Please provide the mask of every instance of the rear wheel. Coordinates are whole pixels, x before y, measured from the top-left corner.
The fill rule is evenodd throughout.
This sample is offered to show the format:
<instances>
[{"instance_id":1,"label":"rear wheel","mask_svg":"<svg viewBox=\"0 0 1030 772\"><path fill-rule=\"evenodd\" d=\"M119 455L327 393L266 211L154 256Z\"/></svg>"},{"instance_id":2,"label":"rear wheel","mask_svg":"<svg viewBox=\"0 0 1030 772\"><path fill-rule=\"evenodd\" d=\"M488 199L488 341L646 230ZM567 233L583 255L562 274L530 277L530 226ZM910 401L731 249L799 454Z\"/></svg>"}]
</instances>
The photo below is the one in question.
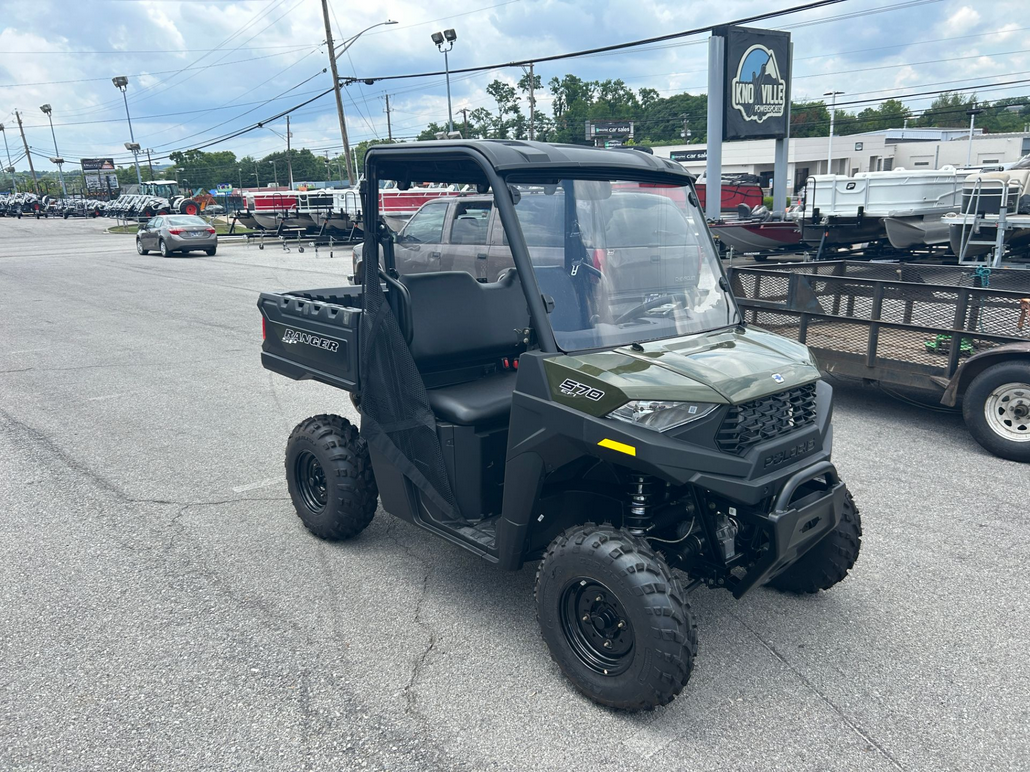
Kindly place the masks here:
<instances>
[{"instance_id":1,"label":"rear wheel","mask_svg":"<svg viewBox=\"0 0 1030 772\"><path fill-rule=\"evenodd\" d=\"M197 215L199 212L199 207L196 202L192 201L187 201L182 204L181 210L183 214L190 215Z\"/></svg>"},{"instance_id":2,"label":"rear wheel","mask_svg":"<svg viewBox=\"0 0 1030 772\"><path fill-rule=\"evenodd\" d=\"M217 247L212 247L204 250L208 256L212 256L216 255Z\"/></svg>"},{"instance_id":3,"label":"rear wheel","mask_svg":"<svg viewBox=\"0 0 1030 772\"><path fill-rule=\"evenodd\" d=\"M378 491L367 448L356 427L344 418L333 415L320 415L305 420L294 429L287 444L285 464L289 492L296 510L305 527L318 537L328 540L342 540L354 537L367 527L373 518L377 507Z\"/></svg>"},{"instance_id":4,"label":"rear wheel","mask_svg":"<svg viewBox=\"0 0 1030 772\"><path fill-rule=\"evenodd\" d=\"M164 239L159 239L159 250L162 257L168 257L172 255L172 251L168 249L167 245Z\"/></svg>"},{"instance_id":5,"label":"rear wheel","mask_svg":"<svg viewBox=\"0 0 1030 772\"><path fill-rule=\"evenodd\" d=\"M846 494L842 517L836 528L785 570L770 581L769 585L781 591L802 594L827 590L845 579L860 553L862 532L860 513L849 490Z\"/></svg>"},{"instance_id":6,"label":"rear wheel","mask_svg":"<svg viewBox=\"0 0 1030 772\"><path fill-rule=\"evenodd\" d=\"M138 236L136 239L136 246L138 254L145 255L149 254L149 250L143 247L141 239Z\"/></svg>"},{"instance_id":7,"label":"rear wheel","mask_svg":"<svg viewBox=\"0 0 1030 772\"><path fill-rule=\"evenodd\" d=\"M590 523L567 530L552 543L538 569L536 584L537 615L543 637L555 662L576 688L591 700L611 707L629 710L651 709L668 703L681 692L690 677L697 649L697 629L681 584L664 561L642 540L621 529Z\"/></svg>"},{"instance_id":8,"label":"rear wheel","mask_svg":"<svg viewBox=\"0 0 1030 772\"><path fill-rule=\"evenodd\" d=\"M990 366L974 378L963 397L963 416L968 429L979 444L996 456L1016 461L1030 462L1030 363L1021 361L1011 361Z\"/></svg>"}]
</instances>

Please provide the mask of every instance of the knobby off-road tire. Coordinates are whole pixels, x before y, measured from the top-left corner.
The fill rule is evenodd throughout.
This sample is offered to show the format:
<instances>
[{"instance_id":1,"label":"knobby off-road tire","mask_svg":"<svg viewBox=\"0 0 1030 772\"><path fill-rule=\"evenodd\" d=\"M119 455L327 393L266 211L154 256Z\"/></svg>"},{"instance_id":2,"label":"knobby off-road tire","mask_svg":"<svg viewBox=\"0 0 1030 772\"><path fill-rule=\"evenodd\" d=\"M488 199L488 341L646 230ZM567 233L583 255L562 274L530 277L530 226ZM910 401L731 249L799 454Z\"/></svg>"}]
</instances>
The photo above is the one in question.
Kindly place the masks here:
<instances>
[{"instance_id":1,"label":"knobby off-road tire","mask_svg":"<svg viewBox=\"0 0 1030 772\"><path fill-rule=\"evenodd\" d=\"M294 429L287 443L285 463L289 492L298 515L306 528L320 538L335 541L354 537L367 527L373 518L377 507L378 491L367 448L356 427L344 418L334 415L320 415L305 420Z\"/></svg>"},{"instance_id":2,"label":"knobby off-road tire","mask_svg":"<svg viewBox=\"0 0 1030 772\"><path fill-rule=\"evenodd\" d=\"M770 581L769 585L781 591L799 594L814 593L820 590L827 590L845 579L856 561L860 552L862 531L860 513L851 493L847 490L841 520L838 526L783 572Z\"/></svg>"},{"instance_id":3,"label":"knobby off-road tire","mask_svg":"<svg viewBox=\"0 0 1030 772\"><path fill-rule=\"evenodd\" d=\"M535 594L538 620L543 637L555 662L576 688L593 701L611 707L628 710L647 710L671 702L683 689L691 675L697 650L697 629L682 585L666 564L644 541L612 526L588 524L569 529L552 542L537 571Z\"/></svg>"},{"instance_id":4,"label":"knobby off-road tire","mask_svg":"<svg viewBox=\"0 0 1030 772\"><path fill-rule=\"evenodd\" d=\"M144 248L140 239L138 237L136 240L136 246L138 254L143 255L149 255L149 250Z\"/></svg>"},{"instance_id":5,"label":"knobby off-road tire","mask_svg":"<svg viewBox=\"0 0 1030 772\"><path fill-rule=\"evenodd\" d=\"M998 363L986 369L974 378L963 396L962 408L964 420L970 433L979 444L994 455L1014 461L1030 462L1030 362L1020 361Z\"/></svg>"}]
</instances>

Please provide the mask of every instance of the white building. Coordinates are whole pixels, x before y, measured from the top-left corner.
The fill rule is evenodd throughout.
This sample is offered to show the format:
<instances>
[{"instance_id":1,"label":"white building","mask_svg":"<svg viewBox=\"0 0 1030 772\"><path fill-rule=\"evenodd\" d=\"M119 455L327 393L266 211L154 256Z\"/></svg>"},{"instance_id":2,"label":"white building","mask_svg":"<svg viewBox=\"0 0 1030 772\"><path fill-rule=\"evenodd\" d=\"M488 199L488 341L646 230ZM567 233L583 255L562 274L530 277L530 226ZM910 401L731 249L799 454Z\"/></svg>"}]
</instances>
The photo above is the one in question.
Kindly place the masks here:
<instances>
[{"instance_id":1,"label":"white building","mask_svg":"<svg viewBox=\"0 0 1030 772\"><path fill-rule=\"evenodd\" d=\"M853 175L861 172L889 170L893 168L934 169L945 165L964 166L969 152L971 164L976 165L1014 162L1030 152L1030 132L1013 134L982 134L978 129L974 134L971 154L969 148L968 130L931 128L905 128L834 137L832 147L832 165L828 166L829 137L793 138L789 141L788 166L788 195L801 188L809 175L828 173ZM724 143L722 147L722 170L724 174L745 173L757 175L765 187L771 187L774 164L774 140L755 140ZM653 147L656 156L677 160L691 172L698 175L704 172L707 160L706 144Z\"/></svg>"}]
</instances>

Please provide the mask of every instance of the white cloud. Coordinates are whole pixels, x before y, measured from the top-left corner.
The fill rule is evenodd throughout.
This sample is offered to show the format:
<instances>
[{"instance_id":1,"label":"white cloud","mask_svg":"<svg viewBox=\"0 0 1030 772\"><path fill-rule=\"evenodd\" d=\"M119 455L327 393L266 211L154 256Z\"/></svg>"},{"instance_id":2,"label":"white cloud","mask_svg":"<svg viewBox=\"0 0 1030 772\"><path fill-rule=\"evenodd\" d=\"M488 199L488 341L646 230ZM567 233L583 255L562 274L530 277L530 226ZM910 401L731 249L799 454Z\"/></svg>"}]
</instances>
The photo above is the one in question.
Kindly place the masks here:
<instances>
[{"instance_id":1,"label":"white cloud","mask_svg":"<svg viewBox=\"0 0 1030 772\"><path fill-rule=\"evenodd\" d=\"M979 23L981 17L978 11L969 6L963 6L949 17L946 21L944 26L950 34L960 34L968 32Z\"/></svg>"}]
</instances>

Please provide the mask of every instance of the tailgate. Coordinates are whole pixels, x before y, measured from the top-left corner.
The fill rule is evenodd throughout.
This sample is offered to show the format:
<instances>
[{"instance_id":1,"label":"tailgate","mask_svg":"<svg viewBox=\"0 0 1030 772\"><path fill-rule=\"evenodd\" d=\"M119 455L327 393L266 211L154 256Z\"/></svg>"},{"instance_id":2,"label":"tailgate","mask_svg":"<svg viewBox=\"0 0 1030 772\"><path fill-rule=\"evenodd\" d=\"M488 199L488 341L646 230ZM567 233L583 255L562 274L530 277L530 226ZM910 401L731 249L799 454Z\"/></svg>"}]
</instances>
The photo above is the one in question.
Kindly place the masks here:
<instances>
[{"instance_id":1,"label":"tailgate","mask_svg":"<svg viewBox=\"0 0 1030 772\"><path fill-rule=\"evenodd\" d=\"M258 303L263 319L262 364L265 368L296 380L312 379L350 391L358 391L360 387L358 368L358 340L361 309L349 303L360 303L359 287L341 289L327 295L325 290L290 293L261 293Z\"/></svg>"}]
</instances>

